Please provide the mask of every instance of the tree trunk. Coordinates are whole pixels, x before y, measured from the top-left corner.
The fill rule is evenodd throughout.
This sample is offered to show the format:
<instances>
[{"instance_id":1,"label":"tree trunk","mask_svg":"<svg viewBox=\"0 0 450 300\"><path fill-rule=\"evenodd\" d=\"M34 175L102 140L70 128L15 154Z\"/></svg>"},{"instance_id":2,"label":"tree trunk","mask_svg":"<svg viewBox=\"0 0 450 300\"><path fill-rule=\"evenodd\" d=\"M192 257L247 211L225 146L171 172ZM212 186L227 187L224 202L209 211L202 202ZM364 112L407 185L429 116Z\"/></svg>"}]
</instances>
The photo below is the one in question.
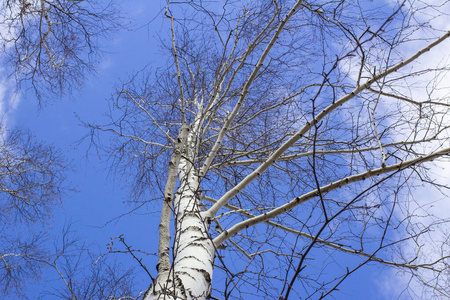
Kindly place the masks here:
<instances>
[{"instance_id":1,"label":"tree trunk","mask_svg":"<svg viewBox=\"0 0 450 300\"><path fill-rule=\"evenodd\" d=\"M201 212L199 196L199 179L189 159L182 157L178 166L179 186L174 198L175 232L175 236L173 248L173 262L169 271L159 272L156 281L147 292L143 300L158 299L206 299L211 294L211 283L215 250L212 241L208 235L209 223L204 217ZM192 142L192 132L187 143L190 147L194 146Z\"/></svg>"}]
</instances>

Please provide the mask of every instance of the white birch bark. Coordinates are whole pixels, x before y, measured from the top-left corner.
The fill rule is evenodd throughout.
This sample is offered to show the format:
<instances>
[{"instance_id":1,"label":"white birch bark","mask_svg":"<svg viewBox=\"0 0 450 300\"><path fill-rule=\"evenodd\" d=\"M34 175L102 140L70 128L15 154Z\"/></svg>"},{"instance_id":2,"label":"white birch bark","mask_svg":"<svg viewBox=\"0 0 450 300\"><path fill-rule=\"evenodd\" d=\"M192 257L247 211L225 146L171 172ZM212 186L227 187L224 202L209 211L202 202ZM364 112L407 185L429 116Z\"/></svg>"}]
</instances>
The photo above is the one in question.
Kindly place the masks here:
<instances>
[{"instance_id":1,"label":"white birch bark","mask_svg":"<svg viewBox=\"0 0 450 300\"><path fill-rule=\"evenodd\" d=\"M199 199L197 195L198 182L196 176L192 175L187 175L179 181L181 182L175 197L175 230L176 232L174 250L174 261L170 270L166 276L158 278L156 282L150 289L145 299L205 299L211 294L211 282L213 269L214 253L214 247L207 233L209 227L207 223L200 215L199 210ZM186 168L188 164L184 158L180 165L183 164L182 168Z\"/></svg>"},{"instance_id":2,"label":"white birch bark","mask_svg":"<svg viewBox=\"0 0 450 300\"><path fill-rule=\"evenodd\" d=\"M150 288L144 298L145 300L156 299L205 299L210 296L215 249L211 239L208 235L209 223L202 217L201 212L199 193L199 177L192 163L196 150L196 139L199 119L201 114L199 113L186 142L184 152L178 164L178 172L179 186L174 198L175 232L173 251L174 260L169 270L162 275L159 273L155 283Z\"/></svg>"}]
</instances>

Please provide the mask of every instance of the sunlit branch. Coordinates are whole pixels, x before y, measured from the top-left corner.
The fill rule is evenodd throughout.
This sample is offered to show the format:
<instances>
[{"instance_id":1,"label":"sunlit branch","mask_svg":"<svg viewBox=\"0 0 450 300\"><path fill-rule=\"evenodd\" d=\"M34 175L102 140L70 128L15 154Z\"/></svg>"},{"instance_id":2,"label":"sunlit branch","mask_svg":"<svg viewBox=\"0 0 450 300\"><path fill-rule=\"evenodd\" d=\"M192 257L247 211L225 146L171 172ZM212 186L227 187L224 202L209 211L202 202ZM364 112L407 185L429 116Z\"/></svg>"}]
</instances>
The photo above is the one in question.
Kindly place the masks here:
<instances>
[{"instance_id":1,"label":"sunlit branch","mask_svg":"<svg viewBox=\"0 0 450 300\"><path fill-rule=\"evenodd\" d=\"M425 53L445 40L450 36L450 30L445 35L423 48L407 59L384 71L377 75L375 75L364 84L356 87L352 92L344 96L335 102L331 104L319 113L316 118L308 122L298 132L282 145L263 163L255 170L244 178L240 183L223 195L224 196L206 212L204 216L213 217L221 207L222 207L232 198L240 192L274 163L279 159L280 156L298 140L304 136L312 127L337 108L355 97L361 92L369 88L372 84L412 62Z\"/></svg>"},{"instance_id":2,"label":"sunlit branch","mask_svg":"<svg viewBox=\"0 0 450 300\"><path fill-rule=\"evenodd\" d=\"M260 110L249 118L247 120L240 122L230 129L230 131L236 130L237 128L241 127L254 119L264 113L272 110L285 104L289 101L302 94L309 88L322 86L322 84L310 84L303 88L300 92L294 93L294 94L284 98L280 101L273 105L266 108Z\"/></svg>"},{"instance_id":3,"label":"sunlit branch","mask_svg":"<svg viewBox=\"0 0 450 300\"><path fill-rule=\"evenodd\" d=\"M440 106L450 107L450 104L446 103L428 100L429 101L424 101L418 102L420 101L415 101L406 97L401 96L385 92L380 90L376 90L372 88L367 89L375 94L379 94L388 97L396 99L410 103L415 105L419 107L421 107L426 104Z\"/></svg>"},{"instance_id":4,"label":"sunlit branch","mask_svg":"<svg viewBox=\"0 0 450 300\"><path fill-rule=\"evenodd\" d=\"M185 111L186 105L186 101L184 93L184 89L181 78L181 74L178 53L175 38L174 18L173 17L169 12L170 0L168 0L165 12L165 16L170 19L171 23L172 44L172 48L176 67L176 72L177 80L180 91L180 95L182 120L183 124L186 124L186 118L185 114L186 110Z\"/></svg>"},{"instance_id":5,"label":"sunlit branch","mask_svg":"<svg viewBox=\"0 0 450 300\"><path fill-rule=\"evenodd\" d=\"M379 135L378 132L375 115L376 109L379 103L380 97L380 95L378 95L374 106L371 112L372 120L372 124L375 137L376 140L378 144L382 159L382 160L381 164L384 168L387 157L385 152L384 152L382 143ZM381 84L380 88L381 90L384 84L385 83Z\"/></svg>"},{"instance_id":6,"label":"sunlit branch","mask_svg":"<svg viewBox=\"0 0 450 300\"><path fill-rule=\"evenodd\" d=\"M416 275L419 279L424 285L429 287L436 291L443 296L447 297L445 298L450 298L450 294L449 294L435 286L427 282L427 280L423 278L420 274L416 274Z\"/></svg>"},{"instance_id":7,"label":"sunlit branch","mask_svg":"<svg viewBox=\"0 0 450 300\"><path fill-rule=\"evenodd\" d=\"M377 257L373 255L360 250L350 248L338 243L334 243L320 238L317 238L313 235L297 230L291 228L269 220L265 220L264 223L290 233L304 237L310 240L315 240L315 242L346 253L353 254L366 257L373 261L388 265L416 270L422 268L433 270L435 269L431 266L446 258L442 258L436 261L431 263L421 264L399 263L382 259ZM233 205L227 204L225 207L235 212L245 216L249 218L255 218L256 216L250 213L246 210L241 209ZM201 198L207 201L216 204L217 200L202 194ZM242 252L249 258L256 254L249 255L243 249L238 249ZM231 240L233 239L227 239L234 245L237 244ZM221 231L225 231L222 227Z\"/></svg>"},{"instance_id":8,"label":"sunlit branch","mask_svg":"<svg viewBox=\"0 0 450 300\"><path fill-rule=\"evenodd\" d=\"M238 30L240 21L245 16L239 16L237 19L235 28L234 29L234 34L235 38L233 47L225 62L221 66L219 70L219 74L215 80L213 86L214 87L213 92L211 99L212 99L205 108L205 111L210 112L211 115L214 114L219 107L219 105L216 105L219 100L220 102L220 95L223 91L222 90L222 86L224 82L226 75L231 69L235 62L241 60L240 64L234 71L225 92L224 91L223 95L229 94L227 92L230 88L234 78L239 70L242 68L244 59L246 57L241 57L233 59L232 58L237 48L239 40ZM223 51L223 56L225 56L226 52L226 47ZM245 53L251 52L249 47ZM231 38L232 32L230 32L229 40ZM217 106L215 110L213 110L213 106ZM223 57L222 57L221 61L223 61Z\"/></svg>"},{"instance_id":9,"label":"sunlit branch","mask_svg":"<svg viewBox=\"0 0 450 300\"><path fill-rule=\"evenodd\" d=\"M259 158L243 160L235 160L240 157L244 157L256 153L253 151L249 151L232 158L234 160L228 160L211 166L211 170L212 169L229 166L244 165L248 165L260 163L266 161L266 158ZM316 150L316 155L323 155L346 154L351 154L367 152L376 150L380 149L378 145L373 147L361 148L357 148L337 150ZM423 143L430 142L436 139L436 134L433 137L416 141L405 141L390 143L382 144L383 148L394 147L398 147L406 145L415 145ZM291 161L299 158L311 156L313 154L313 150L301 153L281 156L277 161ZM255 154L263 154L262 152Z\"/></svg>"},{"instance_id":10,"label":"sunlit branch","mask_svg":"<svg viewBox=\"0 0 450 300\"><path fill-rule=\"evenodd\" d=\"M446 148L423 157L420 157L388 166L370 170L368 170L362 173L350 176L321 187L322 193L326 193L342 187L349 184L394 171L403 170L409 167L429 161L431 161L442 156L449 155L450 153L450 148ZM233 236L242 230L249 227L273 218L292 209L297 206L305 202L318 196L317 190L313 190L286 203L273 210L263 214L236 224L229 229L225 231L213 240L216 246Z\"/></svg>"},{"instance_id":11,"label":"sunlit branch","mask_svg":"<svg viewBox=\"0 0 450 300\"><path fill-rule=\"evenodd\" d=\"M250 87L257 76L267 56L280 35L285 25L289 20L296 12L302 1L300 0L293 7L290 11L280 23L277 29L261 55L256 65L242 89L239 99L236 104L231 113L227 117L226 121L221 130L215 143L202 167L200 172L200 176L203 177L206 173L210 166L215 156L221 145L226 133L229 129L231 124L238 113L249 91ZM272 17L275 18L276 14Z\"/></svg>"}]
</instances>

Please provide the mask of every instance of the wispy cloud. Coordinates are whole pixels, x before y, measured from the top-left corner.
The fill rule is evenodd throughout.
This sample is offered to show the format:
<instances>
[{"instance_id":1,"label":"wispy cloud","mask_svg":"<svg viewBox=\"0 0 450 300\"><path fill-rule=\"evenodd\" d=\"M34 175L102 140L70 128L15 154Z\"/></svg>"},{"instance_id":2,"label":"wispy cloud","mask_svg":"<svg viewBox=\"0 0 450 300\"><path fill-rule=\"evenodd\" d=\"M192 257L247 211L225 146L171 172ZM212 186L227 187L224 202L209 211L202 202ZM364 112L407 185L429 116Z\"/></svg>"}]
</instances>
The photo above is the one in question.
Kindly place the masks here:
<instances>
[{"instance_id":1,"label":"wispy cloud","mask_svg":"<svg viewBox=\"0 0 450 300\"><path fill-rule=\"evenodd\" d=\"M20 96L16 88L16 83L13 77L9 76L9 70L5 67L0 67L0 126L5 127L13 127L12 113L18 107L20 100ZM0 46L2 47L2 51L1 55L7 52L13 45L11 41L16 34L15 28L10 22L6 21L8 16L16 15L19 10L19 5L7 5L5 1L3 4L0 4L0 20L4 20L0 24ZM4 133L6 131L3 130L0 132Z\"/></svg>"},{"instance_id":2,"label":"wispy cloud","mask_svg":"<svg viewBox=\"0 0 450 300\"><path fill-rule=\"evenodd\" d=\"M443 191L419 181L408 190L408 195L404 194L397 199L404 206L395 210L396 218L404 224L396 234L396 240L400 240L426 229L431 229L419 235L418 239L411 239L403 243L398 250L397 260L403 261L414 258L419 249L422 255L410 263L415 264L430 263L444 256L450 255L450 242L446 242L450 233L450 223L439 223L438 219L449 219L450 201ZM421 56L408 71L417 72L417 76L406 76L393 87L393 93L404 95L415 102L434 101L445 101L450 106L450 72L445 67L450 66L450 41L446 40L431 53ZM395 55L408 57L450 29L449 17L441 12L450 12L450 2L433 0L431 1L413 1L405 3L405 11L413 11L410 21L416 24L424 24L419 30L410 30L408 37L408 42L396 48ZM415 272L416 277L411 278L411 272L404 272L400 269L392 269L380 276L375 284L380 288L380 299L426 299L443 296L432 287L439 284L438 280L448 280L438 276L437 272L427 271ZM441 160L433 165L427 164L429 179L432 183L447 185L450 180L450 162ZM426 124L429 133L439 126L450 126L450 115L448 106L434 106L429 109L424 105L422 112L435 114L427 120L440 120L440 124L431 122ZM411 111L411 105L392 99L392 101L381 101L377 106L377 115L382 116L388 113L392 109L391 105L395 102L395 108L404 114L403 118L419 119L419 115L414 115L418 110ZM416 145L416 151L425 153L429 153L443 147L449 147L450 131L448 129L440 134L441 139L424 144L420 148ZM342 70L350 75L349 79L356 82L360 63L358 59L344 61L340 66ZM398 142L404 141L406 137L403 132L412 132L421 133L413 128L403 128L396 123L398 134L393 138ZM372 67L367 68L362 72L367 72L363 77L372 77L368 70L374 70L379 61L375 60ZM389 7L398 7L399 2L394 0L385 0ZM392 76L401 77L400 72ZM390 121L398 123L402 119ZM384 122L390 122L389 119L384 118ZM409 137L418 140L420 137ZM418 126L426 126L418 122ZM406 5L415 5L410 8ZM370 64L366 59L365 63Z\"/></svg>"},{"instance_id":3,"label":"wispy cloud","mask_svg":"<svg viewBox=\"0 0 450 300\"><path fill-rule=\"evenodd\" d=\"M405 243L400 250L405 256L415 257L419 247L422 255L415 260L413 264L429 263L449 254L450 245L445 242L450 231L450 223L435 223L439 219L449 219L450 201L438 188L432 188L428 183L410 190L410 195L404 200L408 201L408 211L397 210L396 214L401 218L414 212L411 222L413 224L409 230L416 229L431 229L417 239L412 239ZM405 79L404 86L397 86L397 91L418 102L444 100L450 105L450 74L444 67L450 65L450 57L448 50L450 46L448 39L433 52L420 58L417 62L417 69L425 70L435 68L436 70L421 75L419 79L413 77ZM414 13L414 17L417 22L425 24L421 30L415 31L409 38L416 41L408 46L401 46L398 50L406 55L415 52L421 45L426 43L441 33L450 30L450 23L447 16L441 12L450 12L450 3L442 1L413 1L414 7L409 7ZM409 299L432 299L433 294L438 297L443 295L432 287L439 286L438 280L447 280L432 271L425 271L416 273L417 277L411 278L411 273L402 273L397 271L391 271L390 277L377 283L388 293L393 293L397 294L402 291L399 287L409 286L409 291L403 291L403 296ZM450 182L450 162L441 160L434 165L427 165L430 180L434 183L446 185ZM435 141L425 144L422 149L425 153L444 147L449 147L450 133L447 129L443 136L444 146L441 141ZM433 106L433 113L438 115L442 124L450 125L450 119L447 106ZM389 5L397 5L398 1L388 0ZM403 140L404 136L397 136L398 141ZM404 5L412 5L407 1ZM424 289L424 284L429 286Z\"/></svg>"},{"instance_id":4,"label":"wispy cloud","mask_svg":"<svg viewBox=\"0 0 450 300\"><path fill-rule=\"evenodd\" d=\"M15 80L8 78L6 74L5 70L0 69L0 126L11 127L15 124L12 117L14 111L16 110L19 104L21 98L16 88Z\"/></svg>"}]
</instances>

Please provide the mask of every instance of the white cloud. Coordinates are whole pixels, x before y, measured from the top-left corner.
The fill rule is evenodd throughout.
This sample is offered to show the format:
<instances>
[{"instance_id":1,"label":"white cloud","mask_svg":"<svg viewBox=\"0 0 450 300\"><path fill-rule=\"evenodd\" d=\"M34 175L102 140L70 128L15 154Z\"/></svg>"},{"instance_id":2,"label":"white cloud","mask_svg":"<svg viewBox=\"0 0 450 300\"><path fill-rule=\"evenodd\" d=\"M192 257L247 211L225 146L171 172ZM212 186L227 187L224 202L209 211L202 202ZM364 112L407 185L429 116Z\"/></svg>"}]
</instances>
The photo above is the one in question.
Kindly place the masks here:
<instances>
[{"instance_id":1,"label":"white cloud","mask_svg":"<svg viewBox=\"0 0 450 300\"><path fill-rule=\"evenodd\" d=\"M17 91L15 81L11 79L6 77L6 72L2 69L0 69L0 125L7 127L13 127L14 123L12 116L13 112L17 109L20 101L20 96Z\"/></svg>"},{"instance_id":2,"label":"white cloud","mask_svg":"<svg viewBox=\"0 0 450 300\"><path fill-rule=\"evenodd\" d=\"M20 101L20 97L17 91L15 80L9 77L7 69L0 67L0 126L12 127L12 121L11 114L17 107ZM1 56L13 46L13 44L4 41L10 41L15 35L16 30L10 21L6 21L9 17L18 15L20 9L19 5L15 5L13 1L8 7L5 1L3 4L0 4L0 26L0 45L2 48L0 54Z\"/></svg>"},{"instance_id":3,"label":"white cloud","mask_svg":"<svg viewBox=\"0 0 450 300\"><path fill-rule=\"evenodd\" d=\"M418 22L428 22L429 27L438 30L434 32L425 28L414 32L409 39L415 39L414 46L400 48L403 54L413 53L438 35L450 29L450 23L447 16L440 12L450 12L450 4L435 0L431 1L427 0L423 2L419 1L412 2L415 17ZM431 72L420 76L420 81L415 78L405 79L404 87L398 87L398 91L408 96L415 101L419 102L439 99L450 105L450 75L448 70L443 70L439 72ZM423 187L415 188L410 192L414 193L413 198L409 198L409 213L413 211L417 214L411 221L419 223L425 228L432 224L433 218L421 218L421 214L429 213L439 218L449 219L450 200L437 189L425 184ZM411 240L400 249L414 258L419 245L421 251L424 255L417 259L414 263L429 263L445 255L449 255L450 247L445 241L450 230L450 224L444 222L438 226L434 226L432 231L427 232L418 240ZM414 298L419 299L429 299L442 297L442 294L431 289L423 294L423 283L416 279L411 280L409 273L400 274L392 272L392 277L385 280L380 283L384 290L390 292L398 292L398 286L409 285L412 294L407 294L408 299ZM449 66L450 62L448 49L450 49L450 41L447 40L432 51L421 57L417 62L418 68L422 69ZM435 183L448 184L450 180L450 162L441 160L434 165L426 165L430 168L431 178ZM423 152L430 152L441 147L450 147L449 141L450 133L447 129L443 136L446 140L443 146L437 141L424 145ZM450 126L450 117L447 106L433 107L435 112L441 113L440 118L443 124ZM422 279L432 286L436 284L435 278L437 274L431 271L421 272ZM405 212L397 210L398 218L405 216ZM389 0L388 4L395 5L396 1ZM397 136L398 141L403 140L404 136ZM407 88L407 86L414 87L413 89ZM406 5L412 4L406 1ZM445 277L439 280L447 280Z\"/></svg>"},{"instance_id":4,"label":"white cloud","mask_svg":"<svg viewBox=\"0 0 450 300\"><path fill-rule=\"evenodd\" d=\"M420 70L444 68L442 70L405 78L402 82L395 87L395 92L400 93L417 102L432 101L443 101L450 105L450 72L443 67L450 67L450 41L447 40L415 62L411 69L414 73ZM427 25L407 36L410 42L398 48L396 53L404 57L410 56L450 29L449 17L440 12L450 12L450 2L433 0L424 2L418 1L405 2L405 5L414 5L411 9L414 13L414 22L426 24ZM450 199L436 189L425 183L422 187L411 188L412 197L403 199L407 208L396 210L396 217L401 220L412 213L411 223L421 224L422 228L428 227L436 220L431 217L422 219L421 215L429 214L442 219L448 219L450 210ZM383 299L391 299L398 296L402 299L432 299L443 295L430 288L423 294L424 284L416 279L411 279L411 273L392 269L392 270L381 275L376 283L382 293ZM410 240L401 247L400 251L412 258L416 255L418 247L424 255L411 263L417 264L431 262L445 255L450 255L450 244L445 242L450 232L450 224L440 224L417 240ZM427 163L431 179L435 183L446 185L450 182L450 162L440 160L434 165ZM427 154L441 147L450 147L450 130L446 130L441 136L445 141L443 145L438 141L428 143L420 150ZM348 72L351 80L356 81L359 61L346 61L340 65L341 70ZM439 114L442 123L450 127L450 109L446 106L433 106L434 112ZM394 102L397 106L397 100L390 101L385 101L377 106L377 115L382 116L391 109L390 105ZM421 273L422 279L430 285L435 285L436 272L428 271ZM403 231L397 235L397 239L401 239L410 234ZM386 0L391 7L397 7L398 1ZM400 134L395 137L398 142L405 140L405 136ZM399 104L406 110L412 108L406 104ZM409 113L410 118L417 118L414 114ZM401 76L400 72L390 76ZM406 130L412 132L412 128L403 128ZM441 277L441 281L449 279ZM377 59L372 63L377 64ZM422 110L426 113L426 107ZM397 127L399 133L402 131ZM408 285L409 289L405 290Z\"/></svg>"}]
</instances>

